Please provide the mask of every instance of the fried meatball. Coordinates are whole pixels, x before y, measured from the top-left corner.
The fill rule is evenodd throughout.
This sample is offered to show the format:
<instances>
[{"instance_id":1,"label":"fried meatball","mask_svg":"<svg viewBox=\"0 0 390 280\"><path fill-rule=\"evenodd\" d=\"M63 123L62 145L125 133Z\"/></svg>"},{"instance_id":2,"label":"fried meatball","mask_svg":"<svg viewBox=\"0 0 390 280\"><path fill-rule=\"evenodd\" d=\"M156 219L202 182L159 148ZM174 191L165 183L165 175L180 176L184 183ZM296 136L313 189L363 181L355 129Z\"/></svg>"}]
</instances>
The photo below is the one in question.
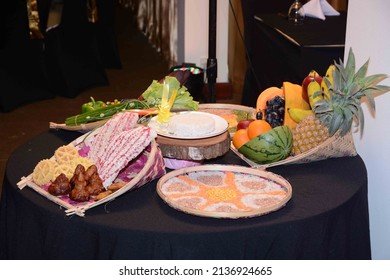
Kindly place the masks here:
<instances>
[{"instance_id":1,"label":"fried meatball","mask_svg":"<svg viewBox=\"0 0 390 280\"><path fill-rule=\"evenodd\" d=\"M95 173L90 177L87 187L86 185L86 190L91 194L89 195L95 196L104 191L105 191L104 186L103 188L103 183L101 179L97 173Z\"/></svg>"},{"instance_id":2,"label":"fried meatball","mask_svg":"<svg viewBox=\"0 0 390 280\"><path fill-rule=\"evenodd\" d=\"M65 174L62 173L58 176L57 176L53 183L49 185L48 192L51 194L55 196L60 196L69 194L71 190L71 185L68 178L67 178Z\"/></svg>"},{"instance_id":3,"label":"fried meatball","mask_svg":"<svg viewBox=\"0 0 390 280\"><path fill-rule=\"evenodd\" d=\"M86 190L87 182L85 179L85 174L80 172L74 182L74 186L70 193L69 194L69 198L75 201L84 202L89 200L90 199L90 195L88 191Z\"/></svg>"}]
</instances>

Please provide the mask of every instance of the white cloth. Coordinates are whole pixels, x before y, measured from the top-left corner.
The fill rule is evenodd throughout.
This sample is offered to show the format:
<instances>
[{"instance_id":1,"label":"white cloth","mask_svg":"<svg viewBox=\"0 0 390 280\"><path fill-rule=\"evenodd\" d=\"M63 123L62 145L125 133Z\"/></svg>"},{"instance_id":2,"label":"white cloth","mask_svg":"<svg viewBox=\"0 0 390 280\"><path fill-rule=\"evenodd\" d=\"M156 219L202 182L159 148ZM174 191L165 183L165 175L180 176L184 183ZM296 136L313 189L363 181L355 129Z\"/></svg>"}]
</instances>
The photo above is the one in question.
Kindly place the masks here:
<instances>
[{"instance_id":1,"label":"white cloth","mask_svg":"<svg viewBox=\"0 0 390 280\"><path fill-rule=\"evenodd\" d=\"M310 0L310 1L303 5L303 9L305 16L317 18L324 20L327 18L324 16L338 16L341 14L336 10L325 0Z\"/></svg>"}]
</instances>

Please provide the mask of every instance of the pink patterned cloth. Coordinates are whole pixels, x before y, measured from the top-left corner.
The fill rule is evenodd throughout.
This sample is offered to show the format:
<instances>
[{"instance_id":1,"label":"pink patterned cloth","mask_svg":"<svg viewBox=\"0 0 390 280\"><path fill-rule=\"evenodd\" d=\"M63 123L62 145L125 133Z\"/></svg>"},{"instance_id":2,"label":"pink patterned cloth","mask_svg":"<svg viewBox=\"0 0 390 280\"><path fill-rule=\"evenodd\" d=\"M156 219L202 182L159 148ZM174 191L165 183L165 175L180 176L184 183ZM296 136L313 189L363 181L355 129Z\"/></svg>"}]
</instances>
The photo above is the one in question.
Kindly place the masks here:
<instances>
[{"instance_id":1,"label":"pink patterned cloth","mask_svg":"<svg viewBox=\"0 0 390 280\"><path fill-rule=\"evenodd\" d=\"M113 117L106 122L95 137L93 141L93 145L91 145L91 149L89 154L89 158L94 162L97 162L99 158L102 158L106 152L106 149L108 145L113 139L115 137L120 133L131 129L136 127L139 116L135 113L129 112L123 112L114 115Z\"/></svg>"},{"instance_id":2,"label":"pink patterned cloth","mask_svg":"<svg viewBox=\"0 0 390 280\"><path fill-rule=\"evenodd\" d=\"M100 129L98 134L94 136L93 140L89 143L90 149L88 156L95 164L98 170L100 176L103 182L103 186L107 187L112 184L120 172L128 166L130 162L139 156L157 135L153 129L143 126L137 126L138 114L129 112L123 112L115 115Z\"/></svg>"}]
</instances>

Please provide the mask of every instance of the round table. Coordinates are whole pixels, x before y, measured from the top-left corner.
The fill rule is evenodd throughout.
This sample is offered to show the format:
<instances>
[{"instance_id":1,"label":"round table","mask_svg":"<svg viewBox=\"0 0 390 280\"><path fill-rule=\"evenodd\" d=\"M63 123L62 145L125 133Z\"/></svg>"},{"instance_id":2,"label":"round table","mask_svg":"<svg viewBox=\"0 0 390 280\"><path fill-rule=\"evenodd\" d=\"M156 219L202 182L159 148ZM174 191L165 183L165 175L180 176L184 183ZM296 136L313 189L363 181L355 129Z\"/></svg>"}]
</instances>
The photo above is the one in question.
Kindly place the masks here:
<instances>
[{"instance_id":1,"label":"round table","mask_svg":"<svg viewBox=\"0 0 390 280\"><path fill-rule=\"evenodd\" d=\"M371 258L367 193L367 173L363 160L358 156L354 157L336 158L305 164L287 165L270 168L269 170L286 178L291 184L293 191L292 199L281 210L258 217L232 220L198 217L175 210L162 201L156 191L157 179L136 190L130 191L108 203L88 210L85 217L73 216L66 216L64 209L27 187L21 190L16 186L21 177L30 174L38 161L52 156L55 149L74 140L81 133L58 130L51 130L36 136L14 151L7 163L0 209L0 258L5 259L367 259ZM223 156L206 162L210 163L247 165L231 151Z\"/></svg>"}]
</instances>

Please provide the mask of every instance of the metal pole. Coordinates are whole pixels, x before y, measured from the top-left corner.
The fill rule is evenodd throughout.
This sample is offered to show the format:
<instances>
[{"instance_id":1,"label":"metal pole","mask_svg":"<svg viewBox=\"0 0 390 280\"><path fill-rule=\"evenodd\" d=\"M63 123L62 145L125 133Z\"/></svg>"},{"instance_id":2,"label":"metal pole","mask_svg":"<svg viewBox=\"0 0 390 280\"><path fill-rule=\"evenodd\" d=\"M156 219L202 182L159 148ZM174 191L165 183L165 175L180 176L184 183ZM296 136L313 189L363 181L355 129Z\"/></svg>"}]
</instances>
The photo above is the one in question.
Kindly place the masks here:
<instances>
[{"instance_id":1,"label":"metal pole","mask_svg":"<svg viewBox=\"0 0 390 280\"><path fill-rule=\"evenodd\" d=\"M206 75L207 73L207 78L209 97L209 103L216 103L216 97L215 86L217 75L217 70L216 47L216 32L217 24L216 26L217 10L217 0L209 0L209 36L208 40L209 42L208 49L207 70Z\"/></svg>"}]
</instances>

